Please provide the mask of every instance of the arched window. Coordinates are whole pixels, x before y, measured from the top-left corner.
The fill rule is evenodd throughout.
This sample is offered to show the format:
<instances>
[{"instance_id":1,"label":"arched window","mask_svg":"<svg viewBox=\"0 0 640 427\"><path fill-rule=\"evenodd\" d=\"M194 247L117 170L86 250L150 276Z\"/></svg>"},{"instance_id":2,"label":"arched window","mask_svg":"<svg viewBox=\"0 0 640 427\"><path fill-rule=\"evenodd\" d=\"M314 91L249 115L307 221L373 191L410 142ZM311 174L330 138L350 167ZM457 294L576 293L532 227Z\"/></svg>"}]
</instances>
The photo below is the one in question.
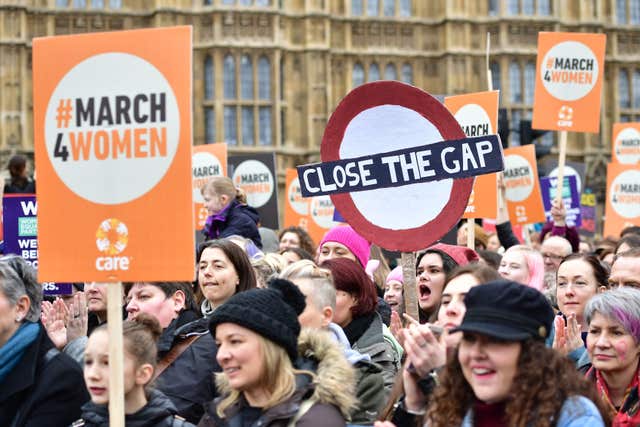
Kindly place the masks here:
<instances>
[{"instance_id":1,"label":"arched window","mask_svg":"<svg viewBox=\"0 0 640 427\"><path fill-rule=\"evenodd\" d=\"M258 98L262 100L267 100L271 99L271 72L270 63L269 59L265 56L261 56L258 62Z\"/></svg>"},{"instance_id":2,"label":"arched window","mask_svg":"<svg viewBox=\"0 0 640 427\"><path fill-rule=\"evenodd\" d=\"M384 16L389 16L387 17L395 16L395 0L383 0L383 12Z\"/></svg>"},{"instance_id":3,"label":"arched window","mask_svg":"<svg viewBox=\"0 0 640 427\"><path fill-rule=\"evenodd\" d=\"M385 75L384 75L386 80L397 80L397 73L396 66L392 63L388 63L385 68Z\"/></svg>"},{"instance_id":4,"label":"arched window","mask_svg":"<svg viewBox=\"0 0 640 427\"><path fill-rule=\"evenodd\" d=\"M407 63L404 63L402 67L402 81L409 84L413 84L413 73L411 64Z\"/></svg>"},{"instance_id":5,"label":"arched window","mask_svg":"<svg viewBox=\"0 0 640 427\"><path fill-rule=\"evenodd\" d=\"M500 88L501 75L499 62L494 61L490 63L491 76L493 89L494 90L499 90Z\"/></svg>"},{"instance_id":6,"label":"arched window","mask_svg":"<svg viewBox=\"0 0 640 427\"><path fill-rule=\"evenodd\" d=\"M538 0L538 14L544 16L549 16L551 13L551 7L550 0Z\"/></svg>"},{"instance_id":7,"label":"arched window","mask_svg":"<svg viewBox=\"0 0 640 427\"><path fill-rule=\"evenodd\" d=\"M86 0L73 0L73 7L77 9L82 9L86 8Z\"/></svg>"},{"instance_id":8,"label":"arched window","mask_svg":"<svg viewBox=\"0 0 640 427\"><path fill-rule=\"evenodd\" d=\"M235 99L237 94L236 89L235 61L232 55L229 54L225 56L223 66L223 75L224 97L226 99Z\"/></svg>"},{"instance_id":9,"label":"arched window","mask_svg":"<svg viewBox=\"0 0 640 427\"><path fill-rule=\"evenodd\" d=\"M520 0L507 0L507 10L508 14L512 15L516 15L520 13L520 9L519 4Z\"/></svg>"},{"instance_id":10,"label":"arched window","mask_svg":"<svg viewBox=\"0 0 640 427\"><path fill-rule=\"evenodd\" d=\"M253 1L254 0L240 0L240 5L243 6L251 6Z\"/></svg>"},{"instance_id":11,"label":"arched window","mask_svg":"<svg viewBox=\"0 0 640 427\"><path fill-rule=\"evenodd\" d=\"M110 10L111 9L121 9L122 7L122 0L110 0L109 3Z\"/></svg>"},{"instance_id":12,"label":"arched window","mask_svg":"<svg viewBox=\"0 0 640 427\"><path fill-rule=\"evenodd\" d=\"M517 61L512 61L509 67L509 79L510 99L511 103L522 103L523 100L522 95L522 85L520 67Z\"/></svg>"},{"instance_id":13,"label":"arched window","mask_svg":"<svg viewBox=\"0 0 640 427\"><path fill-rule=\"evenodd\" d=\"M411 0L400 0L399 7L399 13L401 17L408 17L412 15L411 6Z\"/></svg>"},{"instance_id":14,"label":"arched window","mask_svg":"<svg viewBox=\"0 0 640 427\"><path fill-rule=\"evenodd\" d=\"M269 6L270 4L270 0L256 0L256 6Z\"/></svg>"},{"instance_id":15,"label":"arched window","mask_svg":"<svg viewBox=\"0 0 640 427\"><path fill-rule=\"evenodd\" d=\"M534 1L532 0L523 0L523 14L530 16L535 14L535 8Z\"/></svg>"},{"instance_id":16,"label":"arched window","mask_svg":"<svg viewBox=\"0 0 640 427\"><path fill-rule=\"evenodd\" d=\"M379 4L379 0L368 0L367 5L367 15L370 16L378 16Z\"/></svg>"},{"instance_id":17,"label":"arched window","mask_svg":"<svg viewBox=\"0 0 640 427\"><path fill-rule=\"evenodd\" d=\"M254 98L254 93L253 66L251 58L247 55L242 55L240 61L240 72L241 94L241 98L246 100Z\"/></svg>"},{"instance_id":18,"label":"arched window","mask_svg":"<svg viewBox=\"0 0 640 427\"><path fill-rule=\"evenodd\" d=\"M533 104L534 93L535 83L535 75L536 73L535 68L535 64L532 62L527 62L525 66L524 75L524 83L525 89L524 100L525 104L529 105Z\"/></svg>"},{"instance_id":19,"label":"arched window","mask_svg":"<svg viewBox=\"0 0 640 427\"><path fill-rule=\"evenodd\" d=\"M212 57L209 55L207 55L205 60L204 69L204 95L205 99L214 99L214 66Z\"/></svg>"},{"instance_id":20,"label":"arched window","mask_svg":"<svg viewBox=\"0 0 640 427\"><path fill-rule=\"evenodd\" d=\"M100 9L104 8L104 0L91 0L91 8L96 9Z\"/></svg>"},{"instance_id":21,"label":"arched window","mask_svg":"<svg viewBox=\"0 0 640 427\"><path fill-rule=\"evenodd\" d=\"M630 108L631 104L630 103L630 87L628 74L626 70L619 70L619 79L618 83L619 89L618 88L619 96L619 106L622 108Z\"/></svg>"},{"instance_id":22,"label":"arched window","mask_svg":"<svg viewBox=\"0 0 640 427\"><path fill-rule=\"evenodd\" d=\"M499 13L499 0L489 0L488 5L488 11L490 16L497 16Z\"/></svg>"},{"instance_id":23,"label":"arched window","mask_svg":"<svg viewBox=\"0 0 640 427\"><path fill-rule=\"evenodd\" d=\"M351 14L354 16L361 16L363 13L363 0L351 0L352 7Z\"/></svg>"},{"instance_id":24,"label":"arched window","mask_svg":"<svg viewBox=\"0 0 640 427\"><path fill-rule=\"evenodd\" d=\"M521 110L512 110L511 115L510 126L512 130L510 133L510 139L514 145L519 146L520 144L520 133L519 133L521 117Z\"/></svg>"},{"instance_id":25,"label":"arched window","mask_svg":"<svg viewBox=\"0 0 640 427\"><path fill-rule=\"evenodd\" d=\"M633 101L634 108L640 108L640 70L635 70L633 75L632 86L633 95L634 103Z\"/></svg>"},{"instance_id":26,"label":"arched window","mask_svg":"<svg viewBox=\"0 0 640 427\"><path fill-rule=\"evenodd\" d=\"M356 63L353 67L352 76L352 84L353 88L363 84L365 81L364 75L364 71L363 67L360 63Z\"/></svg>"},{"instance_id":27,"label":"arched window","mask_svg":"<svg viewBox=\"0 0 640 427\"><path fill-rule=\"evenodd\" d=\"M56 7L60 8L64 8L68 7L69 3L68 0L56 0Z\"/></svg>"},{"instance_id":28,"label":"arched window","mask_svg":"<svg viewBox=\"0 0 640 427\"><path fill-rule=\"evenodd\" d=\"M285 65L285 59L283 56L280 61L280 99L283 100L285 99L285 89L284 85L285 81L284 77Z\"/></svg>"},{"instance_id":29,"label":"arched window","mask_svg":"<svg viewBox=\"0 0 640 427\"><path fill-rule=\"evenodd\" d=\"M380 70L378 64L374 62L369 67L368 81L370 82L380 80Z\"/></svg>"}]
</instances>

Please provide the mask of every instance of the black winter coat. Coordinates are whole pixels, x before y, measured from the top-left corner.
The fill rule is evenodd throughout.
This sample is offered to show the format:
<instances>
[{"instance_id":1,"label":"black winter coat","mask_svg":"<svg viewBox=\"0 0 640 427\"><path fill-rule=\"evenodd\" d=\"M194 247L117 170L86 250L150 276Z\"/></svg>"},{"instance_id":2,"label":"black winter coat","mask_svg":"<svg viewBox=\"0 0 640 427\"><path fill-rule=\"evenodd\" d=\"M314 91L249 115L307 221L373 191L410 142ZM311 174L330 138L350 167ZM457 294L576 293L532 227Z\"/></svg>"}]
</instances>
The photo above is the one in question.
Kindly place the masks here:
<instances>
[{"instance_id":1,"label":"black winter coat","mask_svg":"<svg viewBox=\"0 0 640 427\"><path fill-rule=\"evenodd\" d=\"M234 235L238 235L252 240L258 248L262 248L261 238L258 230L259 214L254 208L234 200L224 214L224 219L214 219L211 223L206 225L203 231L206 239L215 239L229 237ZM208 217L207 223L212 220Z\"/></svg>"},{"instance_id":2,"label":"black winter coat","mask_svg":"<svg viewBox=\"0 0 640 427\"><path fill-rule=\"evenodd\" d=\"M177 410L177 414L194 424L198 422L204 413L204 404L211 401L216 397L213 373L222 371L216 360L217 347L208 329L208 319L202 318L185 324L184 321L191 318L192 312L185 311L164 330L158 344L159 356L160 360L175 345L193 335L200 336L156 379L155 387L166 395L173 403Z\"/></svg>"},{"instance_id":3,"label":"black winter coat","mask_svg":"<svg viewBox=\"0 0 640 427\"><path fill-rule=\"evenodd\" d=\"M66 427L79 417L81 406L90 399L84 381L81 367L71 358L55 349L41 324L38 337L26 350L22 359L0 385L0 427Z\"/></svg>"},{"instance_id":4,"label":"black winter coat","mask_svg":"<svg viewBox=\"0 0 640 427\"><path fill-rule=\"evenodd\" d=\"M155 389L150 394L148 404L134 414L125 415L125 427L194 427L193 425L176 416L177 411L175 407L165 395ZM79 427L83 426L92 427L109 427L108 405L99 405L89 402L82 407L82 419L73 423L72 427Z\"/></svg>"}]
</instances>

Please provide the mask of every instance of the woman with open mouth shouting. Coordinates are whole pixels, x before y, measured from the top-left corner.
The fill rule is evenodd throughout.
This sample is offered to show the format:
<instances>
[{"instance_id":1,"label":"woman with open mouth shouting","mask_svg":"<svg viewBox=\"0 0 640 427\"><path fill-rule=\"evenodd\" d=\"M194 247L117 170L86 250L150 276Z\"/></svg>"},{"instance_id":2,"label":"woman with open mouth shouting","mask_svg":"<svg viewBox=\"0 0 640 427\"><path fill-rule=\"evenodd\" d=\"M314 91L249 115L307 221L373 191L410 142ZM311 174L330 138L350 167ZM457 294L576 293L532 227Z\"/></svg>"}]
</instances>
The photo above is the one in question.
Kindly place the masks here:
<instances>
[{"instance_id":1,"label":"woman with open mouth shouting","mask_svg":"<svg viewBox=\"0 0 640 427\"><path fill-rule=\"evenodd\" d=\"M640 366L640 290L629 287L621 287L614 290L604 292L595 296L587 303L584 316L589 326L587 337L587 351L593 366L587 371L587 378L593 383L613 419L612 427L633 426L640 426L640 401L639 394Z\"/></svg>"},{"instance_id":2,"label":"woman with open mouth shouting","mask_svg":"<svg viewBox=\"0 0 640 427\"><path fill-rule=\"evenodd\" d=\"M546 346L544 341L549 333L554 315L553 311L546 299L539 291L516 283L500 280L471 288L465 298L466 311L462 324L451 332L461 331L463 335L454 357L450 358L440 378L441 382L436 388L426 416L429 427L489 425L496 426L516 425L533 427L604 426L603 418L604 408L600 411L594 402L599 401L593 389L579 374L568 359Z\"/></svg>"},{"instance_id":3,"label":"woman with open mouth shouting","mask_svg":"<svg viewBox=\"0 0 640 427\"><path fill-rule=\"evenodd\" d=\"M416 281L418 301L420 309L420 323L432 322L435 321L443 290L447 275L453 271L456 267L465 265L470 262L480 260L477 254L474 250L464 247L439 243L418 254L416 262Z\"/></svg>"}]
</instances>

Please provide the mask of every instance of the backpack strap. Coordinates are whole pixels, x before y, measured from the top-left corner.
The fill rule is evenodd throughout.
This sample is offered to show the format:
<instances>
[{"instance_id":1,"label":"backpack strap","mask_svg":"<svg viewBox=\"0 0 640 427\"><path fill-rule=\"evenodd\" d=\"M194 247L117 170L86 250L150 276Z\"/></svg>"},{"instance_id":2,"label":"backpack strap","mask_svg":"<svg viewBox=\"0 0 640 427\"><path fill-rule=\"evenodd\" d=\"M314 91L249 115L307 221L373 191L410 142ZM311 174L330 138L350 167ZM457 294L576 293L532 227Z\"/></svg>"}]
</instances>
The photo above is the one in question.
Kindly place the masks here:
<instances>
[{"instance_id":1,"label":"backpack strap","mask_svg":"<svg viewBox=\"0 0 640 427\"><path fill-rule=\"evenodd\" d=\"M203 335L198 334L196 335L192 335L187 338L171 348L169 352L160 360L156 367L153 377L151 381L153 381L159 377L162 373L165 370L194 342Z\"/></svg>"},{"instance_id":2,"label":"backpack strap","mask_svg":"<svg viewBox=\"0 0 640 427\"><path fill-rule=\"evenodd\" d=\"M300 406L297 413L295 415L290 421L287 427L295 427L297 423L311 408L318 400L314 398L310 398L303 401Z\"/></svg>"}]
</instances>

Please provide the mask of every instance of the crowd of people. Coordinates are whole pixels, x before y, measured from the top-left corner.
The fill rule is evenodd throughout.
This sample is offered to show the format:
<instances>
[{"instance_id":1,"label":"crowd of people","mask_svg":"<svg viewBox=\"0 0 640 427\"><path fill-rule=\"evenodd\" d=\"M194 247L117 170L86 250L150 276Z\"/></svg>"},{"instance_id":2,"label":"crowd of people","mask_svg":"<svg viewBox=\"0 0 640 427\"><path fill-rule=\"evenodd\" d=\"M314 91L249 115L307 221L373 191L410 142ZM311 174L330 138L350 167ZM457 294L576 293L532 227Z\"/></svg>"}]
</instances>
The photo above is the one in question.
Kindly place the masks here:
<instances>
[{"instance_id":1,"label":"crowd of people","mask_svg":"<svg viewBox=\"0 0 640 427\"><path fill-rule=\"evenodd\" d=\"M474 225L475 248L467 248L468 223L460 226L457 245L437 243L417 253L415 271L408 272L346 224L330 229L317 246L304 229L289 226L278 233L278 245L266 245L257 215L228 178L215 178L202 189L209 216L204 232L208 239L197 248L194 282L126 282L122 300L125 420L126 426L375 426L511 426L515 427L640 426L640 227L625 228L621 236L594 243L581 242L576 229L565 224L563 207L554 204L553 220L523 244L513 233L508 217L499 212L495 234ZM0 426L108 426L109 417L109 344L106 283L75 283L72 295L45 298L32 268L20 256L8 254L0 259ZM406 279L415 276L415 294L419 308L417 319L405 312Z\"/></svg>"}]
</instances>

